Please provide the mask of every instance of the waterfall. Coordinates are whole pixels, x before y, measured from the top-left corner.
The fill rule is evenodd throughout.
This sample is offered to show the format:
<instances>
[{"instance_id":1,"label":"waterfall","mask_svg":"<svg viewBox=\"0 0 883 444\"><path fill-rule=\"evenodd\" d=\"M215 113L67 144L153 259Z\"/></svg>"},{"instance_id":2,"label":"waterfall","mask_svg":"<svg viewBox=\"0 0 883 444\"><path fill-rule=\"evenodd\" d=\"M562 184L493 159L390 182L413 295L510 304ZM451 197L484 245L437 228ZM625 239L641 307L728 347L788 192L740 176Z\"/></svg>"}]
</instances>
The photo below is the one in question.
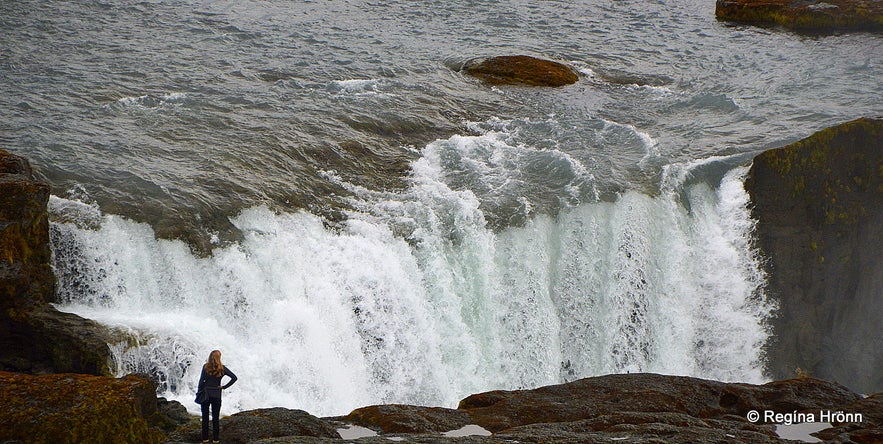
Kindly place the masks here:
<instances>
[{"instance_id":1,"label":"waterfall","mask_svg":"<svg viewBox=\"0 0 883 444\"><path fill-rule=\"evenodd\" d=\"M59 308L97 321L118 331L119 342L110 344L120 373L146 372L158 379L160 395L179 401L195 412L193 396L201 364L212 349L222 349L224 361L241 379L224 395L226 412L274 406L302 409L321 416L345 414L357 407L385 402L452 407L465 396L484 390L529 388L607 373L652 372L756 383L764 380L762 347L769 335L766 322L775 306L761 293L764 277L750 242L753 227L742 183L745 167L731 168L717 184L677 179L655 196L627 190L611 201L585 199L550 215L532 214L521 223L500 229L490 229L479 197L467 188L451 188L437 159L429 150L414 165L413 184L408 190L381 192L355 189L353 209L341 226L331 228L308 212L277 212L261 206L246 209L230 220L244 235L242 242L215 249L211 257L196 257L182 241L156 239L150 226L103 212L87 202L52 196L49 209L55 216L51 228L55 266L59 281Z\"/></svg>"}]
</instances>

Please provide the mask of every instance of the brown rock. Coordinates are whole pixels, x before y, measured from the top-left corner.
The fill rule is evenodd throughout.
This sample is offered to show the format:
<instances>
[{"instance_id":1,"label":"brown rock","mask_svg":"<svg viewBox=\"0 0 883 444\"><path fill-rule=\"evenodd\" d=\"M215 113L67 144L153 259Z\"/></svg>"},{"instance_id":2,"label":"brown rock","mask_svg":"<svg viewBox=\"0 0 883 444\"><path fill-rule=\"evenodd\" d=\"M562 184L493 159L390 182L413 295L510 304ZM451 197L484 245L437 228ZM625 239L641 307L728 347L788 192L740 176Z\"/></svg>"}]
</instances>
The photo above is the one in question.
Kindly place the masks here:
<instances>
[{"instance_id":1,"label":"brown rock","mask_svg":"<svg viewBox=\"0 0 883 444\"><path fill-rule=\"evenodd\" d=\"M518 85L558 87L574 83L578 80L578 75L574 69L561 63L551 61L523 55L515 56L502 56L470 61L463 67L463 71L492 85Z\"/></svg>"},{"instance_id":2,"label":"brown rock","mask_svg":"<svg viewBox=\"0 0 883 444\"><path fill-rule=\"evenodd\" d=\"M319 438L341 438L336 430L331 424L304 411L277 407L240 412L221 420L221 439L226 444L243 444L263 439L278 437L301 436Z\"/></svg>"},{"instance_id":3,"label":"brown rock","mask_svg":"<svg viewBox=\"0 0 883 444\"><path fill-rule=\"evenodd\" d=\"M0 371L0 436L6 442L55 443L161 443L166 437L158 425L164 421L157 409L156 385L148 379L133 374L120 379L88 375L68 374L58 374L37 376Z\"/></svg>"},{"instance_id":4,"label":"brown rock","mask_svg":"<svg viewBox=\"0 0 883 444\"><path fill-rule=\"evenodd\" d=\"M110 355L104 329L95 323L75 315L59 312L47 303L55 301L55 277L51 267L51 255L47 206L50 190L49 185L36 178L27 160L0 149L0 369L35 373L68 372L110 375Z\"/></svg>"},{"instance_id":5,"label":"brown rock","mask_svg":"<svg viewBox=\"0 0 883 444\"><path fill-rule=\"evenodd\" d=\"M847 30L883 31L883 3L878 1L856 0L832 0L816 1L794 0L716 0L716 17L720 20L748 23L773 24L800 31L809 31L813 32Z\"/></svg>"},{"instance_id":6,"label":"brown rock","mask_svg":"<svg viewBox=\"0 0 883 444\"><path fill-rule=\"evenodd\" d=\"M845 406L861 398L840 385L811 378L801 378L775 382L763 385L731 384L694 378L651 374L627 374L623 375L609 375L584 379L565 384L543 387L532 390L510 391L494 391L470 396L462 400L458 408L467 412L475 423L493 432L530 424L573 422L626 412L673 413L701 419L722 419L729 415L744 418L747 411L768 409L778 412L791 412L795 410L831 408L835 406Z\"/></svg>"},{"instance_id":7,"label":"brown rock","mask_svg":"<svg viewBox=\"0 0 883 444\"><path fill-rule=\"evenodd\" d=\"M444 432L458 429L470 423L470 417L466 412L452 409L403 405L376 405L357 409L341 419L367 428L378 429L383 433L421 433Z\"/></svg>"},{"instance_id":8,"label":"brown rock","mask_svg":"<svg viewBox=\"0 0 883 444\"><path fill-rule=\"evenodd\" d=\"M36 179L27 160L0 149L0 309L23 308L54 301L55 281L51 266L51 253L49 241L47 206L50 192L50 185Z\"/></svg>"}]
</instances>

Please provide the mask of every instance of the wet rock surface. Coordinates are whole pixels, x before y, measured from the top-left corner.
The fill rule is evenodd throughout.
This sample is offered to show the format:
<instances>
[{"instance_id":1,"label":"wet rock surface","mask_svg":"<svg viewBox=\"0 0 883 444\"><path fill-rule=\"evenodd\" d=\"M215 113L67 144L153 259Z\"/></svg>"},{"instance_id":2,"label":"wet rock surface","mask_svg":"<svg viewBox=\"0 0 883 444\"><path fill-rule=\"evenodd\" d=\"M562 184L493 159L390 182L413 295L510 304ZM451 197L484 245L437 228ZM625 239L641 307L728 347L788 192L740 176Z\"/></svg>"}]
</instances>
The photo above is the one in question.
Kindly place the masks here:
<instances>
[{"instance_id":1,"label":"wet rock surface","mask_svg":"<svg viewBox=\"0 0 883 444\"><path fill-rule=\"evenodd\" d=\"M110 375L110 352L107 345L108 338L104 329L96 323L68 313L61 313L48 304L55 300L55 277L52 270L47 207L50 191L49 185L36 177L26 158L0 150L0 370L40 373L60 373L67 372Z\"/></svg>"},{"instance_id":2,"label":"wet rock surface","mask_svg":"<svg viewBox=\"0 0 883 444\"><path fill-rule=\"evenodd\" d=\"M869 394L883 390L883 336L869 333L883 331L883 298L883 249L878 247L883 244L883 119L864 118L826 129L786 147L766 151L755 158L745 184L753 205L752 215L756 220L757 245L767 261L768 284L767 294L779 301L779 313L773 324L773 339L768 348L768 368L774 378L793 376L798 368L812 376L839 382L857 392Z\"/></svg>"},{"instance_id":3,"label":"wet rock surface","mask_svg":"<svg viewBox=\"0 0 883 444\"><path fill-rule=\"evenodd\" d=\"M831 0L817 1L795 0L717 0L716 5L716 17L721 20L744 23L776 25L802 32L863 31L883 32L883 3L878 1L858 0Z\"/></svg>"},{"instance_id":4,"label":"wet rock surface","mask_svg":"<svg viewBox=\"0 0 883 444\"><path fill-rule=\"evenodd\" d=\"M813 414L817 419L820 411L840 411L863 415L862 421L840 424L820 432L835 442L864 442L879 435L882 422L881 395L863 398L838 384L811 378L797 378L758 385L722 382L685 377L650 374L626 374L601 376L532 390L494 391L472 395L463 400L457 409L403 405L385 405L362 407L343 417L313 418L304 412L273 409L243 412L221 420L221 442L250 443L332 443L357 442L366 444L396 442L431 443L608 443L612 442L667 443L723 442L728 443L791 443L777 434L776 425L763 418L755 422L748 421L750 411ZM341 430L353 424L373 431L358 438L335 438L325 434L328 428ZM249 423L255 416L279 425L273 437L258 431L266 428ZM312 428L297 428L296 424L306 419ZM458 433L466 423L474 432ZM180 442L197 442L199 437L190 437ZM288 433L303 433L282 436L284 426ZM300 412L289 420L290 412Z\"/></svg>"},{"instance_id":5,"label":"wet rock surface","mask_svg":"<svg viewBox=\"0 0 883 444\"><path fill-rule=\"evenodd\" d=\"M473 60L465 64L462 71L491 85L514 85L560 87L574 83L579 79L577 72L569 66L561 63L524 55L502 56Z\"/></svg>"}]
</instances>

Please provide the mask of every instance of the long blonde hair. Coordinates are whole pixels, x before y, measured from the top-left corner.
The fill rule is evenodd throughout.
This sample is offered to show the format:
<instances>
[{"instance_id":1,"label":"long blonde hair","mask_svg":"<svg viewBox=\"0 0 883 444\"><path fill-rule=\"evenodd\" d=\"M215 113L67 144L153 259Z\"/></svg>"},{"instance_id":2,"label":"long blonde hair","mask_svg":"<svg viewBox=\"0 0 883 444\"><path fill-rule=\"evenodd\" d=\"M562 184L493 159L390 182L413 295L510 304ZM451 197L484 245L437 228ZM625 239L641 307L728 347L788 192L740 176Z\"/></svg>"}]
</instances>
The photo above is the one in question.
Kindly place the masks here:
<instances>
[{"instance_id":1,"label":"long blonde hair","mask_svg":"<svg viewBox=\"0 0 883 444\"><path fill-rule=\"evenodd\" d=\"M223 365L221 361L221 352L218 350L213 350L210 354L208 360L204 366L206 373L212 376L217 377L222 377L224 373L224 369Z\"/></svg>"}]
</instances>

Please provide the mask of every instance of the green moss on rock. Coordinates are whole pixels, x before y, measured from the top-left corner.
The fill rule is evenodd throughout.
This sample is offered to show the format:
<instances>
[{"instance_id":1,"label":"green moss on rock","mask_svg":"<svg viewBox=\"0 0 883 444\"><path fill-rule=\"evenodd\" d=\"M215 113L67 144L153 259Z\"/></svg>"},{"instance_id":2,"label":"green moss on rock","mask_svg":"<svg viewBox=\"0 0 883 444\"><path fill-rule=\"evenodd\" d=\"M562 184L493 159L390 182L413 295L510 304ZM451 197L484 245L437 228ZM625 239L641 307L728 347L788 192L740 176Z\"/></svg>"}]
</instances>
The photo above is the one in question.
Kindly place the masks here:
<instances>
[{"instance_id":1,"label":"green moss on rock","mask_svg":"<svg viewBox=\"0 0 883 444\"><path fill-rule=\"evenodd\" d=\"M817 1L795 0L716 0L716 17L720 20L756 24L772 24L803 32L851 31L856 30L878 32L883 31L883 2L859 0L833 0Z\"/></svg>"},{"instance_id":2,"label":"green moss on rock","mask_svg":"<svg viewBox=\"0 0 883 444\"><path fill-rule=\"evenodd\" d=\"M804 367L814 375L843 383L857 391L873 393L883 388L883 378L876 363L883 357L883 339L866 333L883 329L883 323L878 315L883 287L883 256L879 247L883 242L883 118L863 118L826 129L788 146L763 152L755 158L745 183L752 202L752 214L756 221L756 243L763 256L768 277L766 293L780 304L779 316L772 321L773 337L767 348L769 371L774 378L786 377L797 366ZM855 356L867 356L856 361Z\"/></svg>"},{"instance_id":3,"label":"green moss on rock","mask_svg":"<svg viewBox=\"0 0 883 444\"><path fill-rule=\"evenodd\" d=\"M159 419L154 383L148 379L132 375L121 378L110 378L90 375L68 374L55 374L36 376L17 373L0 372L0 437L10 442L81 443L110 444L123 443L138 444L164 442L165 434L154 425Z\"/></svg>"}]
</instances>

